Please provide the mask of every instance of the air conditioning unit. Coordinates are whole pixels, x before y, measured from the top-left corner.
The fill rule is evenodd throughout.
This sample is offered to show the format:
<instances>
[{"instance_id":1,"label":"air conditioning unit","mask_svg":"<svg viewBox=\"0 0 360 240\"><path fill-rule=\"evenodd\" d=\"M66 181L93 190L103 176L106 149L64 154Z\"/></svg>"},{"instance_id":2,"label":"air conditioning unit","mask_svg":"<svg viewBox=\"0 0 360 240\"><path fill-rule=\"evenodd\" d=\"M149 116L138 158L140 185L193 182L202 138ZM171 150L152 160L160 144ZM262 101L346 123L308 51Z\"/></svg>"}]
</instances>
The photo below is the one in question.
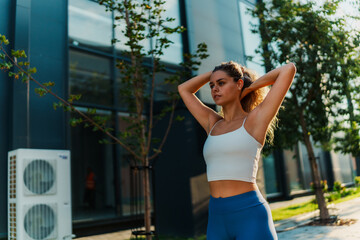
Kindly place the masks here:
<instances>
[{"instance_id":1,"label":"air conditioning unit","mask_svg":"<svg viewBox=\"0 0 360 240\"><path fill-rule=\"evenodd\" d=\"M71 196L70 150L48 150L26 149L18 149L8 153L8 240L32 240L69 239L73 238L72 231Z\"/></svg>"}]
</instances>

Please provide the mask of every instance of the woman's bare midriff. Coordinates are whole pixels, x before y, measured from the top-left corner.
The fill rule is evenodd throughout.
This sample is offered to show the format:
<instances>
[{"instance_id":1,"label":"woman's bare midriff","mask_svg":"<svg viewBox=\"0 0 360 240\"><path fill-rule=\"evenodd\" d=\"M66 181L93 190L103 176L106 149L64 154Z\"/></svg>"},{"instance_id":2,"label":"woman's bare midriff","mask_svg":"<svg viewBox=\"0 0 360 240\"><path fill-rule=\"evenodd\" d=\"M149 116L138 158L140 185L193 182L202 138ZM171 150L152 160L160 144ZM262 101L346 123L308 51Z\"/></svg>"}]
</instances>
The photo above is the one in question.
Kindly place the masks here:
<instances>
[{"instance_id":1,"label":"woman's bare midriff","mask_svg":"<svg viewBox=\"0 0 360 240\"><path fill-rule=\"evenodd\" d=\"M215 198L219 198L220 197L222 198L229 197L237 195L258 189L256 183L234 180L221 180L217 181L210 181L209 183L210 191L211 195Z\"/></svg>"}]
</instances>

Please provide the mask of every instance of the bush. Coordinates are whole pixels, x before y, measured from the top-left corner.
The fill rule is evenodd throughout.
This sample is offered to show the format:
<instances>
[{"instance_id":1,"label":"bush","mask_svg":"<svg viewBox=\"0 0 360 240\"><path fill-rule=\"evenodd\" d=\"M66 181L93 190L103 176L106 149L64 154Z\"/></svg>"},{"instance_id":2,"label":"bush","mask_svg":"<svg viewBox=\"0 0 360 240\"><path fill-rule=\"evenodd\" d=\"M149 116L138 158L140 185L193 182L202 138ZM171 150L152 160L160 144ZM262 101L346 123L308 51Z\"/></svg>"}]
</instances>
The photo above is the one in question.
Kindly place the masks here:
<instances>
[{"instance_id":1,"label":"bush","mask_svg":"<svg viewBox=\"0 0 360 240\"><path fill-rule=\"evenodd\" d=\"M346 196L355 194L357 191L353 189L348 189L350 190L345 190L341 192L341 197L346 197Z\"/></svg>"},{"instance_id":2,"label":"bush","mask_svg":"<svg viewBox=\"0 0 360 240\"><path fill-rule=\"evenodd\" d=\"M360 187L360 176L356 176L354 179L355 185L356 187Z\"/></svg>"},{"instance_id":3,"label":"bush","mask_svg":"<svg viewBox=\"0 0 360 240\"><path fill-rule=\"evenodd\" d=\"M341 198L342 197L340 193L336 192L332 193L330 195L326 196L327 201L330 202L334 201Z\"/></svg>"},{"instance_id":4,"label":"bush","mask_svg":"<svg viewBox=\"0 0 360 240\"><path fill-rule=\"evenodd\" d=\"M321 182L320 182L323 192L326 193L328 192L328 187L327 180L321 180ZM315 192L315 187L313 182L311 182L310 185L312 191Z\"/></svg>"},{"instance_id":5,"label":"bush","mask_svg":"<svg viewBox=\"0 0 360 240\"><path fill-rule=\"evenodd\" d=\"M339 199L347 196L356 194L356 193L360 192L360 176L356 177L355 178L355 183L357 187L356 189L347 189L344 184L343 184L339 181L335 181L333 187L332 192L328 193L328 186L326 180L322 181L321 182L323 189L324 192L329 194L326 197L325 195L325 200L328 202L332 202ZM311 181L310 185L313 192L314 192L314 185ZM313 199L312 202L313 203L317 204L317 203L316 199Z\"/></svg>"},{"instance_id":6,"label":"bush","mask_svg":"<svg viewBox=\"0 0 360 240\"><path fill-rule=\"evenodd\" d=\"M334 182L333 191L335 191L339 193L342 191L344 191L346 189L345 185L338 181L336 181Z\"/></svg>"}]
</instances>

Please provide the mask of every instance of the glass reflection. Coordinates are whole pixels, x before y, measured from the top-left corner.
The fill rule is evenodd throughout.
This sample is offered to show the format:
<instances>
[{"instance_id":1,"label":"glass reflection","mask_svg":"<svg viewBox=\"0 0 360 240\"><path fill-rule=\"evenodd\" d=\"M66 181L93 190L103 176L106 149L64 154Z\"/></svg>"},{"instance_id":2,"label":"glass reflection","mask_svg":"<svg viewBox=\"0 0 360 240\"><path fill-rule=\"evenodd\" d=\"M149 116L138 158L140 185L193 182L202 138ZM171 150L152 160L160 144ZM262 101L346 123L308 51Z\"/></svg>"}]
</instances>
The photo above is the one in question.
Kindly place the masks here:
<instances>
[{"instance_id":1,"label":"glass reflection","mask_svg":"<svg viewBox=\"0 0 360 240\"><path fill-rule=\"evenodd\" d=\"M275 193L279 192L279 187L277 181L276 171L275 164L275 159L273 154L269 154L268 156L264 157L263 158L263 163L265 179L265 183L266 193L268 194Z\"/></svg>"},{"instance_id":2,"label":"glass reflection","mask_svg":"<svg viewBox=\"0 0 360 240\"><path fill-rule=\"evenodd\" d=\"M87 0L70 0L68 8L69 20L69 42L76 46L81 45L93 48L97 48L106 51L111 51L112 28L113 27L112 20L112 16L111 12L106 12L105 7L98 4L98 3Z\"/></svg>"},{"instance_id":3,"label":"glass reflection","mask_svg":"<svg viewBox=\"0 0 360 240\"><path fill-rule=\"evenodd\" d=\"M72 171L72 198L73 218L74 222L81 221L89 221L99 219L111 218L116 216L115 190L114 183L113 150L113 145L109 144L99 144L99 140L106 138L103 133L98 131L94 132L91 127L85 128L79 125L71 128L71 149L72 159L71 163ZM103 116L110 116L111 112L98 110L98 115ZM71 118L78 117L76 113L72 113ZM86 113L86 109L78 108L78 109Z\"/></svg>"},{"instance_id":4,"label":"glass reflection","mask_svg":"<svg viewBox=\"0 0 360 240\"><path fill-rule=\"evenodd\" d=\"M131 162L131 166L135 166L132 156L123 149L121 149L121 182L122 208L122 212L124 216L133 215L137 214L144 213L144 195L142 177L143 171L141 170L136 171L131 169L130 164ZM131 124L129 116L127 113L118 113L119 128L120 132L124 133ZM152 189L150 190L151 198L151 209L153 209L152 196ZM152 186L152 180L150 176L150 186Z\"/></svg>"},{"instance_id":5,"label":"glass reflection","mask_svg":"<svg viewBox=\"0 0 360 240\"><path fill-rule=\"evenodd\" d=\"M252 33L251 28L252 30L252 25L259 25L259 19L253 17L247 10L249 8L254 8L254 6L245 3L241 1L240 0L239 5L241 20L241 24L243 36L245 55L247 56L251 56L253 57L252 61L258 63L262 63L262 58L261 54L257 53L255 53L255 50L259 47L261 42L261 38L259 34Z\"/></svg>"},{"instance_id":6,"label":"glass reflection","mask_svg":"<svg viewBox=\"0 0 360 240\"><path fill-rule=\"evenodd\" d=\"M164 49L164 54L161 59L162 61L171 63L176 64L178 64L183 61L182 50L183 52L182 45L182 41L181 34L173 34L169 36L168 35L168 39L174 43L168 48ZM175 18L175 21L172 22L167 24L166 26L172 27L176 27L181 25L180 18L179 1L177 0L167 0L165 3L164 7L166 10L165 15L164 13L164 18L168 17Z\"/></svg>"},{"instance_id":7,"label":"glass reflection","mask_svg":"<svg viewBox=\"0 0 360 240\"><path fill-rule=\"evenodd\" d=\"M353 181L353 172L352 167L353 169L351 155L347 154L338 153L333 151L331 151L331 155L333 167L333 169L335 177L335 181L339 181L342 183L352 183Z\"/></svg>"},{"instance_id":8,"label":"glass reflection","mask_svg":"<svg viewBox=\"0 0 360 240\"><path fill-rule=\"evenodd\" d=\"M71 94L81 94L82 96L79 102L90 103L104 105L108 106L112 105L112 100L113 98L111 81L110 76L110 61L107 59L84 53L70 50L70 80L69 85Z\"/></svg>"},{"instance_id":9,"label":"glass reflection","mask_svg":"<svg viewBox=\"0 0 360 240\"><path fill-rule=\"evenodd\" d=\"M301 174L301 168L299 164L299 161L296 155L296 152L294 151L287 150L283 150L283 154L287 172L287 175L289 179L290 183L290 187L291 191L302 190L303 188L303 183Z\"/></svg>"},{"instance_id":10,"label":"glass reflection","mask_svg":"<svg viewBox=\"0 0 360 240\"><path fill-rule=\"evenodd\" d=\"M182 50L183 52L181 34L172 34L167 38L174 43L169 47L163 50L164 54L161 58L162 61L175 64L178 64L183 61ZM166 26L175 27L180 25L180 19L179 0L169 0L165 2L164 9L165 7L166 11L163 15L164 20L167 17L175 18L175 21L167 24ZM128 40L124 35L123 31L125 31L126 27L124 20L116 20L117 27L115 29L115 38L120 41L115 44L115 49L118 50L118 54L123 54L123 51L130 51L129 46L125 45ZM141 42L144 47L144 51L147 52L151 49L151 44L154 49L155 45L155 39L149 40L151 39L145 39ZM162 33L159 37L165 37Z\"/></svg>"}]
</instances>

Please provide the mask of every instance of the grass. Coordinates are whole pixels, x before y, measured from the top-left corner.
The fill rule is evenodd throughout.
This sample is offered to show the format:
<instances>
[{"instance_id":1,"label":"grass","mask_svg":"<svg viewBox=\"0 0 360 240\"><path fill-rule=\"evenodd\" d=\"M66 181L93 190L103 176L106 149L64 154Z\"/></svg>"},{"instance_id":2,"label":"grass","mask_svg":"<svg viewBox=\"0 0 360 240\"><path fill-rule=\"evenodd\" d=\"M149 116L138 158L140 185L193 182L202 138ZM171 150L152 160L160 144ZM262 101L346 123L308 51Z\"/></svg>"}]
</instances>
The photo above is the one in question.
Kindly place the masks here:
<instances>
[{"instance_id":1,"label":"grass","mask_svg":"<svg viewBox=\"0 0 360 240\"><path fill-rule=\"evenodd\" d=\"M314 203L312 202L314 201L308 201L306 202L292 205L285 207L272 210L272 216L274 221L277 221L289 218L294 216L297 215L309 212L314 211L318 209L318 205ZM360 197L360 191L352 195L349 195L345 197L333 201L330 203L338 203L346 201Z\"/></svg>"},{"instance_id":2,"label":"grass","mask_svg":"<svg viewBox=\"0 0 360 240\"><path fill-rule=\"evenodd\" d=\"M333 203L339 203L350 200L360 197L360 191L355 194L347 196L343 198L338 199L332 202Z\"/></svg>"},{"instance_id":3,"label":"grass","mask_svg":"<svg viewBox=\"0 0 360 240\"><path fill-rule=\"evenodd\" d=\"M318 208L318 205L312 202L313 201L308 201L303 203L291 205L286 207L278 208L271 211L272 212L272 216L274 221L277 221L289 218L293 216L309 212L314 211Z\"/></svg>"}]
</instances>

